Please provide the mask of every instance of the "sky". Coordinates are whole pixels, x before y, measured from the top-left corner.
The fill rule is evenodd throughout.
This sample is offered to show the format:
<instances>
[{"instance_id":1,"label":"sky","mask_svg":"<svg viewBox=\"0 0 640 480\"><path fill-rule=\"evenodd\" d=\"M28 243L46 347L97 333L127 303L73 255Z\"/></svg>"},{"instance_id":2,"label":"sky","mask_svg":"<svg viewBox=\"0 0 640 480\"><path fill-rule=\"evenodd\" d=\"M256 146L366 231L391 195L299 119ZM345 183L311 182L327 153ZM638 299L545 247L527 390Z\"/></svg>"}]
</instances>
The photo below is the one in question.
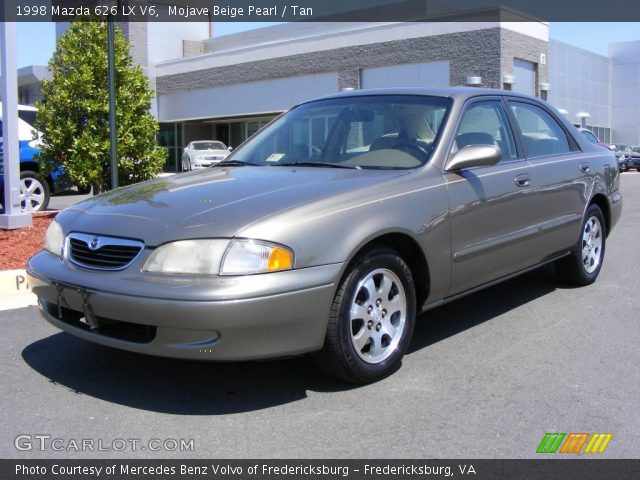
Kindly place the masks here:
<instances>
[{"instance_id":1,"label":"sky","mask_svg":"<svg viewBox=\"0 0 640 480\"><path fill-rule=\"evenodd\" d=\"M613 23L609 22L591 23L550 23L550 37L606 56L609 42L633 40L640 40L640 23L624 22ZM55 25L51 23L17 23L18 65L20 67L31 65L46 65L55 47ZM273 23L245 22L218 22L215 26L215 35L218 36L273 25Z\"/></svg>"}]
</instances>

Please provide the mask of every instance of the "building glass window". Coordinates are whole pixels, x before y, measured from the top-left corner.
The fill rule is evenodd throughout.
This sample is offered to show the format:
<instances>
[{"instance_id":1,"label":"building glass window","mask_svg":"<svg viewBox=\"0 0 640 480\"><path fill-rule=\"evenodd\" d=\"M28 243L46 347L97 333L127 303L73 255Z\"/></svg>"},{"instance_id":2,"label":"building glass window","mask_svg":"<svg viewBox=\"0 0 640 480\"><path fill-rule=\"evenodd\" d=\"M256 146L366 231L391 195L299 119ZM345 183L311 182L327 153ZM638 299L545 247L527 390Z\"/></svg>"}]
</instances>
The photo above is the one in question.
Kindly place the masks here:
<instances>
[{"instance_id":1,"label":"building glass window","mask_svg":"<svg viewBox=\"0 0 640 480\"><path fill-rule=\"evenodd\" d=\"M584 128L586 128L592 132L596 135L600 142L608 144L612 143L611 138L611 129L607 127L603 127L590 125L588 125Z\"/></svg>"},{"instance_id":2,"label":"building glass window","mask_svg":"<svg viewBox=\"0 0 640 480\"><path fill-rule=\"evenodd\" d=\"M230 138L229 143L233 148L237 148L245 139L244 134L244 126L245 128L244 122L234 122L230 124Z\"/></svg>"},{"instance_id":3,"label":"building glass window","mask_svg":"<svg viewBox=\"0 0 640 480\"><path fill-rule=\"evenodd\" d=\"M169 123L159 123L158 144L163 147L167 147L168 155L164 168L164 172L175 172L179 171L178 168L180 162L182 145L178 141L178 135L180 128L178 128L178 124L173 122Z\"/></svg>"}]
</instances>

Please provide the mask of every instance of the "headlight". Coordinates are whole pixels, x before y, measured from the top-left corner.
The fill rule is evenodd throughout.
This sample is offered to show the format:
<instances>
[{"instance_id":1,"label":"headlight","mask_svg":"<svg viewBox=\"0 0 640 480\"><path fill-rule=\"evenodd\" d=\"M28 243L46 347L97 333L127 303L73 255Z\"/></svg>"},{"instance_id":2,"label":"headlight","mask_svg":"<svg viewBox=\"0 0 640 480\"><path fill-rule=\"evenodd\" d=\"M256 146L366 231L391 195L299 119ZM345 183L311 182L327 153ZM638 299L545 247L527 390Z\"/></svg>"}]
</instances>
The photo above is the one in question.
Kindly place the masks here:
<instances>
[{"instance_id":1,"label":"headlight","mask_svg":"<svg viewBox=\"0 0 640 480\"><path fill-rule=\"evenodd\" d=\"M251 240L232 240L215 239L211 240L192 240L172 242L158 247L144 265L143 270L149 272L212 275L241 275L279 271L293 268L293 254L288 248L266 242Z\"/></svg>"},{"instance_id":2,"label":"headlight","mask_svg":"<svg viewBox=\"0 0 640 480\"><path fill-rule=\"evenodd\" d=\"M44 245L44 249L57 256L61 256L63 247L64 239L64 234L61 226L57 221L53 220L50 224L46 232L45 236Z\"/></svg>"},{"instance_id":3,"label":"headlight","mask_svg":"<svg viewBox=\"0 0 640 480\"><path fill-rule=\"evenodd\" d=\"M212 239L214 240L192 240L172 242L158 247L146 262L143 268L144 271L166 273L217 275L220 269L220 262L229 242L228 240Z\"/></svg>"},{"instance_id":4,"label":"headlight","mask_svg":"<svg viewBox=\"0 0 640 480\"><path fill-rule=\"evenodd\" d=\"M220 275L237 275L272 272L274 271L287 270L293 268L294 261L293 252L286 247L265 242L250 240L234 240L229 247L222 263L220 271Z\"/></svg>"}]
</instances>

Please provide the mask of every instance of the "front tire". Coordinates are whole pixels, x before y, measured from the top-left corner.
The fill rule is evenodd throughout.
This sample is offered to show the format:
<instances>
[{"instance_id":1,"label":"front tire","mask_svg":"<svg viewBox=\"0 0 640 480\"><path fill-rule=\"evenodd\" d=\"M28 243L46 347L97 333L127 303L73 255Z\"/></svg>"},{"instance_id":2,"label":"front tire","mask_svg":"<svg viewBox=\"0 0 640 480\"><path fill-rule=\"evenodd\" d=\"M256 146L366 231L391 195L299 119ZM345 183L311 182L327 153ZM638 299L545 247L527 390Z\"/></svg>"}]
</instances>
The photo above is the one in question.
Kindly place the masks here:
<instances>
[{"instance_id":1,"label":"front tire","mask_svg":"<svg viewBox=\"0 0 640 480\"><path fill-rule=\"evenodd\" d=\"M48 206L50 198L50 191L48 183L35 172L26 170L21 172L20 179L20 203L22 212L33 212L46 210Z\"/></svg>"},{"instance_id":2,"label":"front tire","mask_svg":"<svg viewBox=\"0 0 640 480\"><path fill-rule=\"evenodd\" d=\"M410 268L395 251L385 248L376 248L355 258L340 284L332 305L323 350L312 355L315 365L323 372L351 383L363 384L377 381L389 375L399 368L410 343L413 332L416 312L415 288Z\"/></svg>"},{"instance_id":3,"label":"front tire","mask_svg":"<svg viewBox=\"0 0 640 480\"><path fill-rule=\"evenodd\" d=\"M597 205L593 204L588 207L583 220L580 239L570 255L559 260L556 264L556 271L559 278L563 283L579 286L589 285L595 281L601 269L604 258L606 242L606 227L601 209Z\"/></svg>"}]
</instances>

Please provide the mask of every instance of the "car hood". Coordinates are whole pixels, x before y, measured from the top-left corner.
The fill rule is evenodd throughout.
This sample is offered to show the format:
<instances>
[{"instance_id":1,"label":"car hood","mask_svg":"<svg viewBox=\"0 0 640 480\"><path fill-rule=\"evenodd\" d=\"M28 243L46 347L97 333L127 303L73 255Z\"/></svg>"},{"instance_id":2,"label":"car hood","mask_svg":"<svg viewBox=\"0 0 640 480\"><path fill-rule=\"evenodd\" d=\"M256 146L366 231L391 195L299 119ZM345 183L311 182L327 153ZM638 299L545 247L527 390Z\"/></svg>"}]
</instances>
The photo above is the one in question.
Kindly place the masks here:
<instances>
[{"instance_id":1,"label":"car hood","mask_svg":"<svg viewBox=\"0 0 640 480\"><path fill-rule=\"evenodd\" d=\"M232 237L242 228L263 218L305 204L342 194L353 198L354 190L363 189L406 173L402 171L360 170L323 168L253 167L238 167L215 168L153 180L115 190L74 205L63 211L57 218L65 233L77 232L139 239L152 246L179 239L215 237ZM334 208L343 208L344 204L337 201Z\"/></svg>"}]
</instances>

